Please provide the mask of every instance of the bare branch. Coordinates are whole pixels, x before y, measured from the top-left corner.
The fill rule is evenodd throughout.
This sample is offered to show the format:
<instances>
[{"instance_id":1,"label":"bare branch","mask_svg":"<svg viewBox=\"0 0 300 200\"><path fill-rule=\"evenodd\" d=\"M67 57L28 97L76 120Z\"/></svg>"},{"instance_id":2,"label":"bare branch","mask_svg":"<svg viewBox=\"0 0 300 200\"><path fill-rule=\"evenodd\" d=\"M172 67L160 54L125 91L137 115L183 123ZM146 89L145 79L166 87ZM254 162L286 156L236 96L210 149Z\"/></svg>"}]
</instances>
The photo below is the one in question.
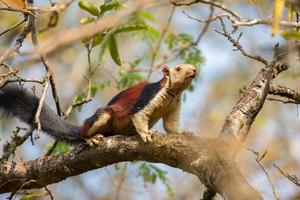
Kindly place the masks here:
<instances>
[{"instance_id":1,"label":"bare branch","mask_svg":"<svg viewBox=\"0 0 300 200\"><path fill-rule=\"evenodd\" d=\"M47 75L44 80L42 94L41 98L40 98L38 107L35 115L34 122L36 124L37 130L36 137L35 137L36 139L40 137L41 126L40 119L40 114L42 110L42 106L43 107L46 94L48 86L48 83L49 75Z\"/></svg>"},{"instance_id":2,"label":"bare branch","mask_svg":"<svg viewBox=\"0 0 300 200\"><path fill-rule=\"evenodd\" d=\"M229 135L233 134L243 142L246 138L252 124L256 116L262 107L269 90L269 84L272 78L272 70L270 66L267 66L260 70L256 78L245 91L242 97L233 108L229 115L227 117L221 131L221 135L226 136L224 135Z\"/></svg>"},{"instance_id":3,"label":"bare branch","mask_svg":"<svg viewBox=\"0 0 300 200\"><path fill-rule=\"evenodd\" d=\"M256 55L256 56L250 54L246 52L242 46L240 45L239 40L241 36L241 33L239 36L237 40L236 40L230 35L226 29L224 22L222 18L219 18L223 31L224 32L221 32L217 30L214 30L218 33L226 37L233 45L235 47L245 56L258 61L264 64L264 65L268 65L269 64L267 60L266 60L260 56Z\"/></svg>"},{"instance_id":4,"label":"bare branch","mask_svg":"<svg viewBox=\"0 0 300 200\"><path fill-rule=\"evenodd\" d=\"M280 103L287 104L300 104L298 103L293 100L288 100L280 98L267 97L266 99L269 101L282 102Z\"/></svg>"},{"instance_id":5,"label":"bare branch","mask_svg":"<svg viewBox=\"0 0 300 200\"><path fill-rule=\"evenodd\" d=\"M257 76L244 93L242 97L233 108L229 115L227 116L224 124L221 131L221 136L228 136L233 135L239 139L242 143L246 138L253 122L263 105L267 96L269 89L270 81L276 77L280 73L285 70L287 70L289 66L286 63L283 58L276 54L279 52L277 51L278 45L276 45L275 48L274 60L271 62L272 64L266 66L259 71Z\"/></svg>"},{"instance_id":6,"label":"bare branch","mask_svg":"<svg viewBox=\"0 0 300 200\"><path fill-rule=\"evenodd\" d=\"M75 0L67 0L66 2L57 4L55 6L48 8L33 7L31 6L26 7L27 10L34 12L41 13L58 12L62 12L66 10Z\"/></svg>"},{"instance_id":7,"label":"bare branch","mask_svg":"<svg viewBox=\"0 0 300 200\"><path fill-rule=\"evenodd\" d=\"M219 2L207 0L193 0L195 1L187 2L175 1L171 1L172 4L176 6L187 6L197 3L201 3L210 5L218 8L225 11L234 17L239 20L239 19L243 19L242 18L239 14L234 11L230 9L226 6L223 4Z\"/></svg>"},{"instance_id":8,"label":"bare branch","mask_svg":"<svg viewBox=\"0 0 300 200\"><path fill-rule=\"evenodd\" d=\"M52 70L49 62L47 58L46 59L46 55L41 52L38 51L39 49L39 45L37 37L37 32L35 22L35 18L31 16L29 16L29 23L31 27L31 32L33 45L38 52L46 71L45 78L44 76L44 81L46 81L50 80L51 87L52 91L52 93L55 103L58 115L61 116L62 114L62 112L60 106L59 99L57 93L56 85L54 79L54 74Z\"/></svg>"},{"instance_id":9,"label":"bare branch","mask_svg":"<svg viewBox=\"0 0 300 200\"><path fill-rule=\"evenodd\" d=\"M0 56L0 65L4 61L13 53L19 51L22 45L24 40L30 32L31 30L31 26L29 22L28 23L21 34L20 34L16 40L15 44L9 48L1 55ZM29 16L25 15L24 16L27 22L28 17Z\"/></svg>"},{"instance_id":10,"label":"bare branch","mask_svg":"<svg viewBox=\"0 0 300 200\"><path fill-rule=\"evenodd\" d=\"M272 165L281 173L281 174L287 178L296 185L300 187L300 180L296 175L292 175L287 172L284 171L279 167L275 164Z\"/></svg>"},{"instance_id":11,"label":"bare branch","mask_svg":"<svg viewBox=\"0 0 300 200\"><path fill-rule=\"evenodd\" d=\"M256 161L260 166L264 172L267 177L268 180L271 186L274 197L276 200L280 200L280 197L279 199L278 194L273 183L270 175L269 174L267 169L262 162L262 159L266 156L267 152L266 150L261 156L260 153L252 149L248 148L245 149L251 152L255 155L255 159Z\"/></svg>"},{"instance_id":12,"label":"bare branch","mask_svg":"<svg viewBox=\"0 0 300 200\"><path fill-rule=\"evenodd\" d=\"M14 132L13 130L13 133L11 137L11 141L4 144L3 149L3 154L0 160L0 162L2 162L8 160L11 155L15 155L14 154L17 148L23 144L28 138L31 138L32 145L33 143L32 135L33 131L32 129L27 130L27 129L19 127L18 126ZM20 136L18 135L21 130L25 130L27 132L22 136Z\"/></svg>"},{"instance_id":13,"label":"bare branch","mask_svg":"<svg viewBox=\"0 0 300 200\"><path fill-rule=\"evenodd\" d=\"M287 98L298 104L300 103L300 92L299 92L295 90L284 86L276 85L271 84L270 87L269 94L278 96Z\"/></svg>"},{"instance_id":14,"label":"bare branch","mask_svg":"<svg viewBox=\"0 0 300 200\"><path fill-rule=\"evenodd\" d=\"M185 15L189 18L202 23L209 23L213 21L215 21L220 18L226 18L232 23L232 27L235 28L242 26L246 26L263 25L271 25L272 23L272 18L262 19L257 18L253 19L246 19L242 18L238 20L233 16L232 15L227 13L223 13L213 16L209 19L200 19L185 13ZM300 27L300 23L299 22L287 21L282 20L279 25L283 28L298 28Z\"/></svg>"},{"instance_id":15,"label":"bare branch","mask_svg":"<svg viewBox=\"0 0 300 200\"><path fill-rule=\"evenodd\" d=\"M207 23L206 23L203 29L197 38L195 42L195 45L197 45L200 41L204 35L207 31L209 27L211 18L213 17L214 9L214 7L212 6L210 6L210 11L207 21L209 22ZM182 12L185 14L186 14L184 11Z\"/></svg>"}]
</instances>

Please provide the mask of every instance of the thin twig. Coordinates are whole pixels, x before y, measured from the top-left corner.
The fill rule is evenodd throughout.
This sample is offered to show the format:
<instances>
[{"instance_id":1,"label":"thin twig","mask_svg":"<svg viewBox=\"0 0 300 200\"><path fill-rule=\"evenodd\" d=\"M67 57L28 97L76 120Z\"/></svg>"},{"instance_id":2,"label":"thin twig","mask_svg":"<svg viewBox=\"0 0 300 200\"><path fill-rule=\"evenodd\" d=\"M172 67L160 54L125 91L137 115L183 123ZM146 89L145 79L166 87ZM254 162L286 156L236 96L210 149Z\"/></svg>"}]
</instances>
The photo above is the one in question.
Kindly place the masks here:
<instances>
[{"instance_id":1,"label":"thin twig","mask_svg":"<svg viewBox=\"0 0 300 200\"><path fill-rule=\"evenodd\" d=\"M55 5L55 6L48 8L32 7L30 6L26 7L27 10L32 11L39 13L43 13L56 12L62 12L66 10L75 0L68 0L64 3L60 3Z\"/></svg>"},{"instance_id":2,"label":"thin twig","mask_svg":"<svg viewBox=\"0 0 300 200\"><path fill-rule=\"evenodd\" d=\"M31 22L31 27L32 25L31 31L32 37L32 41L36 50L40 53L40 58L42 61L46 70L46 73L45 78L48 74L51 86L53 98L54 99L58 115L61 116L62 112L60 107L59 98L58 98L56 86L54 78L54 74L50 66L50 64L47 58L46 59L46 55L38 51L39 47L37 36L37 34L35 22L35 18L30 16L29 17L29 22Z\"/></svg>"},{"instance_id":3,"label":"thin twig","mask_svg":"<svg viewBox=\"0 0 300 200\"><path fill-rule=\"evenodd\" d=\"M267 152L266 150L261 156L260 153L254 150L244 146L244 148L250 152L251 152L255 155L255 159L256 161L260 166L264 172L267 177L268 180L271 186L274 197L276 200L280 200L279 196L278 195L274 185L270 176L267 169L262 162L262 159L266 156Z\"/></svg>"},{"instance_id":4,"label":"thin twig","mask_svg":"<svg viewBox=\"0 0 300 200\"><path fill-rule=\"evenodd\" d=\"M287 98L293 102L299 104L300 102L300 92L296 91L296 90L283 86L271 84L270 87L269 94L270 94L282 97Z\"/></svg>"},{"instance_id":5,"label":"thin twig","mask_svg":"<svg viewBox=\"0 0 300 200\"><path fill-rule=\"evenodd\" d=\"M160 48L162 42L167 31L169 27L175 11L176 6L173 6L166 25L162 31L162 32L157 45L153 53L150 64L150 69L154 68L155 60ZM152 73L152 70L149 70L149 72L147 76L147 80L149 79Z\"/></svg>"},{"instance_id":6,"label":"thin twig","mask_svg":"<svg viewBox=\"0 0 300 200\"><path fill-rule=\"evenodd\" d=\"M200 42L201 39L207 31L209 27L210 23L210 20L212 18L214 11L214 7L212 6L210 6L210 11L209 16L207 20L209 21L208 23L205 23L205 25L203 29L197 38L195 42L195 46L196 45ZM183 13L185 14L184 10Z\"/></svg>"},{"instance_id":7,"label":"thin twig","mask_svg":"<svg viewBox=\"0 0 300 200\"><path fill-rule=\"evenodd\" d=\"M2 11L6 11L19 12L24 14L33 15L35 14L31 13L31 11L23 9L19 9L8 7L4 7L6 8L0 8L0 12L2 9Z\"/></svg>"},{"instance_id":8,"label":"thin twig","mask_svg":"<svg viewBox=\"0 0 300 200\"><path fill-rule=\"evenodd\" d=\"M15 24L9 28L4 31L0 33L0 37L1 36L6 33L12 30L17 27L23 23L27 20L25 16L24 19L21 21Z\"/></svg>"},{"instance_id":9,"label":"thin twig","mask_svg":"<svg viewBox=\"0 0 300 200\"><path fill-rule=\"evenodd\" d=\"M34 121L37 127L37 131L35 139L38 139L40 137L41 125L40 120L40 116L44 102L48 86L48 80L50 75L46 75L45 79L44 80L43 86L42 95L39 101L39 103L35 116L35 121Z\"/></svg>"},{"instance_id":10,"label":"thin twig","mask_svg":"<svg viewBox=\"0 0 300 200\"><path fill-rule=\"evenodd\" d=\"M6 161L7 161L12 154L13 156L18 147L22 145L28 138L31 138L32 145L34 145L32 137L33 129L31 129L27 130L26 128L16 127L16 129L13 133L11 137L11 141L3 145L3 154L0 160L1 162ZM20 136L18 135L21 130L25 130L27 132L22 136Z\"/></svg>"},{"instance_id":11,"label":"thin twig","mask_svg":"<svg viewBox=\"0 0 300 200\"><path fill-rule=\"evenodd\" d=\"M44 187L44 188L46 191L50 198L50 200L54 200L54 196L53 196L51 191L47 188L47 186Z\"/></svg>"},{"instance_id":12,"label":"thin twig","mask_svg":"<svg viewBox=\"0 0 300 200\"><path fill-rule=\"evenodd\" d=\"M128 164L129 163L125 163L119 176L119 180L116 186L116 200L119 200L120 198L121 190L126 177L126 172Z\"/></svg>"},{"instance_id":13,"label":"thin twig","mask_svg":"<svg viewBox=\"0 0 300 200\"><path fill-rule=\"evenodd\" d=\"M279 167L275 164L272 165L284 176L289 180L295 184L296 185L300 187L300 180L296 175L292 175L287 172L284 171Z\"/></svg>"},{"instance_id":14,"label":"thin twig","mask_svg":"<svg viewBox=\"0 0 300 200\"><path fill-rule=\"evenodd\" d=\"M270 101L274 101L283 103L284 104L300 104L300 102L297 102L293 100L286 100L278 98L269 97L265 98Z\"/></svg>"},{"instance_id":15,"label":"thin twig","mask_svg":"<svg viewBox=\"0 0 300 200\"><path fill-rule=\"evenodd\" d=\"M233 16L238 19L241 19L242 18L239 14L232 10L228 8L228 7L221 3L216 1L206 0L193 0L195 1L187 2L183 2L183 3L176 1L171 1L172 4L176 6L187 6L197 3L201 3L210 5L218 8L225 11Z\"/></svg>"},{"instance_id":16,"label":"thin twig","mask_svg":"<svg viewBox=\"0 0 300 200\"><path fill-rule=\"evenodd\" d=\"M226 37L233 45L235 47L245 56L258 61L264 64L264 65L268 65L269 64L267 60L266 60L260 56L256 55L252 55L246 52L242 46L240 45L239 41L234 39L228 32L226 29L224 22L222 18L219 18L223 31L224 32L217 31L219 30L214 30L218 33ZM239 38L241 37L240 35Z\"/></svg>"},{"instance_id":17,"label":"thin twig","mask_svg":"<svg viewBox=\"0 0 300 200\"><path fill-rule=\"evenodd\" d=\"M8 58L12 53L17 52L18 52L22 45L24 40L31 31L31 25L28 21L28 23L21 34L20 34L16 40L15 44L9 48L1 55L0 56L0 64ZM27 21L28 17L28 15L24 15L25 21Z\"/></svg>"}]
</instances>

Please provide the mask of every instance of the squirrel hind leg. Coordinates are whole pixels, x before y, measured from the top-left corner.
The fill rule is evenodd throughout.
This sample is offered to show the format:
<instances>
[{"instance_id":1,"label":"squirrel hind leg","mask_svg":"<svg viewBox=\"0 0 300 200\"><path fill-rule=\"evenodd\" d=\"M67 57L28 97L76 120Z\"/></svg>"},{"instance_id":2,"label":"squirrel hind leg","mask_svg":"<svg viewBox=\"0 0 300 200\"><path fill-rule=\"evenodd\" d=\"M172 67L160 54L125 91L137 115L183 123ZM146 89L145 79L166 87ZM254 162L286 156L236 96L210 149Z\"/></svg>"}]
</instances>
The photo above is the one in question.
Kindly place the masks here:
<instances>
[{"instance_id":1,"label":"squirrel hind leg","mask_svg":"<svg viewBox=\"0 0 300 200\"><path fill-rule=\"evenodd\" d=\"M109 121L112 117L110 113L104 110L103 111L97 114L97 112L91 117L85 121L85 122L82 129L81 136L84 140L86 140L98 135L104 135L107 130L108 132L109 125Z\"/></svg>"}]
</instances>

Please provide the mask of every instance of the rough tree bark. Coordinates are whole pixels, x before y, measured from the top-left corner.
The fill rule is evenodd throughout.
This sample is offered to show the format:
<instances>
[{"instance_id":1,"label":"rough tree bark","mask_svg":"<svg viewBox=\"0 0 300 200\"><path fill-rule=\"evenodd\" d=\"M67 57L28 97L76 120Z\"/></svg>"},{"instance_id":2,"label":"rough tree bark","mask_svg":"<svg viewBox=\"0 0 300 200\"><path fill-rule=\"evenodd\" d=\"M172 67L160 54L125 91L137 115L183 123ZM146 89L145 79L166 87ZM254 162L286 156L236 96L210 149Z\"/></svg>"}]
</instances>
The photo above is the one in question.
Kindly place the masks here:
<instances>
[{"instance_id":1,"label":"rough tree bark","mask_svg":"<svg viewBox=\"0 0 300 200\"><path fill-rule=\"evenodd\" d=\"M80 146L67 153L56 156L43 157L32 161L24 162L5 162L0 167L0 193L19 190L20 189L40 188L63 180L68 177L80 174L84 172L120 162L125 161L141 160L158 163L163 163L173 167L179 168L185 171L196 175L205 185L226 197L230 199L261 199L259 194L249 185L231 158L226 153L230 148L228 144L218 139L207 139L194 136L173 134L165 135L155 135L153 142L145 144L137 137L125 137L117 136L104 139L98 148Z\"/></svg>"}]
</instances>

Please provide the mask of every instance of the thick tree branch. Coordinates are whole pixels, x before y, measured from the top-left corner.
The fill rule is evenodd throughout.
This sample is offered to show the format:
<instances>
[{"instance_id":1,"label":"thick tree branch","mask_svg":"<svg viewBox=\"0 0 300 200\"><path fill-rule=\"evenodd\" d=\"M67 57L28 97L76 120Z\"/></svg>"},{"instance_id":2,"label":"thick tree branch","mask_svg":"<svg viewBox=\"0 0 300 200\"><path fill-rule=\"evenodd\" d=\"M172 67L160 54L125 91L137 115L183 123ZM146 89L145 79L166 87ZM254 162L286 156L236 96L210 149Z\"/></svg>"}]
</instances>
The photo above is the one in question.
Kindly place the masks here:
<instances>
[{"instance_id":1,"label":"thick tree branch","mask_svg":"<svg viewBox=\"0 0 300 200\"><path fill-rule=\"evenodd\" d=\"M259 193L252 188L247 182L233 161L226 153L230 149L227 144L218 139L205 139L194 136L171 134L166 135L156 135L151 143L144 144L138 136L130 137L126 137L116 136L104 139L98 148L93 147L81 146L74 149L70 152L55 156L42 157L31 161L26 162L20 161L16 162L4 162L0 167L0 193L8 192L18 190L21 186L25 189L36 188L40 188L50 184L58 182L68 177L77 175L87 171L124 161L143 160L158 163L163 163L173 167L179 168L185 171L196 175L200 180L204 184L209 188L214 190L220 194L225 198L232 199L261 199Z\"/></svg>"},{"instance_id":2,"label":"thick tree branch","mask_svg":"<svg viewBox=\"0 0 300 200\"><path fill-rule=\"evenodd\" d=\"M272 69L269 65L260 70L256 78L250 85L243 94L242 98L239 100L230 113L227 117L221 131L221 136L229 135L233 134L242 141L244 141L256 116L262 107L269 90L269 85L272 78Z\"/></svg>"},{"instance_id":3,"label":"thick tree branch","mask_svg":"<svg viewBox=\"0 0 300 200\"><path fill-rule=\"evenodd\" d=\"M259 71L257 76L254 80L248 87L241 98L233 108L229 115L227 117L221 131L221 137L234 135L238 140L242 142L245 140L253 122L254 122L255 118L261 109L269 92L270 86L270 82L278 75L283 71L287 70L288 66L283 56L279 54L278 45L276 45L275 50L274 59L271 64L266 66Z\"/></svg>"}]
</instances>

